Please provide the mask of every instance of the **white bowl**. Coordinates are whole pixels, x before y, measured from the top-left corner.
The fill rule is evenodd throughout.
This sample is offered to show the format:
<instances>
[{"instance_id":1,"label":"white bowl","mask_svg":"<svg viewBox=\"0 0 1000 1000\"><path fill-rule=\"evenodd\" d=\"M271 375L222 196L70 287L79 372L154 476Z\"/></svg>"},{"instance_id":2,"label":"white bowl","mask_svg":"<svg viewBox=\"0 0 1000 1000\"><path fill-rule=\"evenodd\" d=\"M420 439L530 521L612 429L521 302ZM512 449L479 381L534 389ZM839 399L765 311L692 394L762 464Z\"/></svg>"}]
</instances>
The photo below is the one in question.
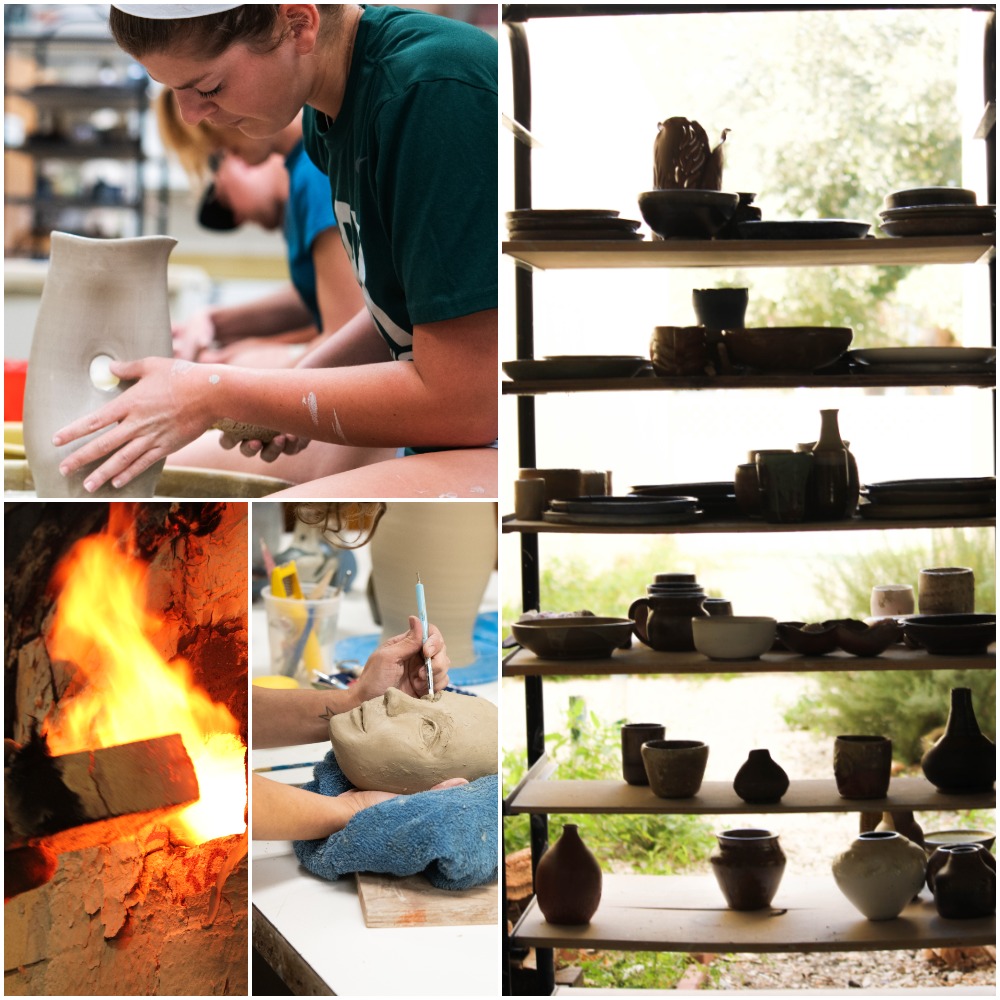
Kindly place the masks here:
<instances>
[{"instance_id":1,"label":"white bowl","mask_svg":"<svg viewBox=\"0 0 1000 1000\"><path fill-rule=\"evenodd\" d=\"M770 617L750 616L712 616L692 618L692 631L696 650L714 660L745 660L756 659L771 648L776 634L776 619Z\"/></svg>"}]
</instances>

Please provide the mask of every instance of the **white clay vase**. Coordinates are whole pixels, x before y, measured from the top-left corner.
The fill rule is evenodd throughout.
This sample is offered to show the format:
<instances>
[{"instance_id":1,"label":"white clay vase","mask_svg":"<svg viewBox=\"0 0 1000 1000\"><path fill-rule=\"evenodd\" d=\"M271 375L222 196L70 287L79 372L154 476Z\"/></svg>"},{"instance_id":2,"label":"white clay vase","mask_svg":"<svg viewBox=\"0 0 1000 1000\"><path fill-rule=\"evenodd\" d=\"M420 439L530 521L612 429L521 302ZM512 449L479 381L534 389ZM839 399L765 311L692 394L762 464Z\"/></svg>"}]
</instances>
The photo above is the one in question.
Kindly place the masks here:
<instances>
[{"instance_id":1,"label":"white clay vase","mask_svg":"<svg viewBox=\"0 0 1000 1000\"><path fill-rule=\"evenodd\" d=\"M898 916L923 885L926 869L926 856L924 850L896 831L879 831L861 834L852 844L850 848L835 859L832 866L833 875L839 889L864 916L873 921L888 920Z\"/></svg>"},{"instance_id":2,"label":"white clay vase","mask_svg":"<svg viewBox=\"0 0 1000 1000\"><path fill-rule=\"evenodd\" d=\"M52 234L50 260L31 344L24 401L24 438L26 455L38 497L152 497L165 461L160 461L119 490L107 483L92 494L83 489L84 480L106 457L65 478L59 472L59 463L90 438L85 438L57 449L52 443L53 433L79 418L88 415L126 390L131 383L120 383L106 370L110 361L130 361L152 356L171 357L172 347L167 284L167 260L177 240L163 235L120 239L92 239L56 232Z\"/></svg>"},{"instance_id":3,"label":"white clay vase","mask_svg":"<svg viewBox=\"0 0 1000 1000\"><path fill-rule=\"evenodd\" d=\"M371 541L374 592L382 623L382 641L407 631L408 616L417 614L415 589L418 573L424 588L428 621L439 629L445 641L452 667L468 666L477 660L472 637L482 599L497 558L497 525L495 504L474 502L452 503L389 502Z\"/></svg>"}]
</instances>

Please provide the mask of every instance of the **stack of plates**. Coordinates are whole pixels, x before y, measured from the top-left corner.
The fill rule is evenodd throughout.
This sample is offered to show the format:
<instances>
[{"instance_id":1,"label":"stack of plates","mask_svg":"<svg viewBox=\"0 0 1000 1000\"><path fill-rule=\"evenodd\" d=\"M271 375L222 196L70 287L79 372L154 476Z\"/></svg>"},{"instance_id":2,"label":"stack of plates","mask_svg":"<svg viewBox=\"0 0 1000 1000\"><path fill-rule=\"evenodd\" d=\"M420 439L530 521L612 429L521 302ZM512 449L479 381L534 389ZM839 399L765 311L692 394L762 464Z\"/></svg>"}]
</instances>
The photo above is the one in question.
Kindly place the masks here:
<instances>
[{"instance_id":1,"label":"stack of plates","mask_svg":"<svg viewBox=\"0 0 1000 1000\"><path fill-rule=\"evenodd\" d=\"M507 212L508 232L510 241L559 240L615 240L638 241L644 237L636 231L641 225L640 221L620 218L618 212L613 210L591 209L543 210L521 209Z\"/></svg>"},{"instance_id":2,"label":"stack of plates","mask_svg":"<svg viewBox=\"0 0 1000 1000\"><path fill-rule=\"evenodd\" d=\"M975 192L968 189L940 187L898 190L886 196L879 215L882 232L891 237L908 237L946 235L977 235L996 231L995 205L977 205Z\"/></svg>"},{"instance_id":3,"label":"stack of plates","mask_svg":"<svg viewBox=\"0 0 1000 1000\"><path fill-rule=\"evenodd\" d=\"M600 355L580 356L548 356L542 359L527 359L502 362L502 370L511 378L517 380L543 380L603 378L627 378L652 370L647 358L638 356Z\"/></svg>"},{"instance_id":4,"label":"stack of plates","mask_svg":"<svg viewBox=\"0 0 1000 1000\"><path fill-rule=\"evenodd\" d=\"M710 482L632 486L631 496L648 499L657 498L692 497L696 498L699 506L707 517L740 517L740 512L736 500L733 481Z\"/></svg>"},{"instance_id":5,"label":"stack of plates","mask_svg":"<svg viewBox=\"0 0 1000 1000\"><path fill-rule=\"evenodd\" d=\"M543 521L558 524L586 524L611 526L677 524L695 520L702 515L697 498L691 496L656 499L629 496L624 497L593 496L551 501L549 510L543 514Z\"/></svg>"},{"instance_id":6,"label":"stack of plates","mask_svg":"<svg viewBox=\"0 0 1000 1000\"><path fill-rule=\"evenodd\" d=\"M739 222L736 226L742 239L787 240L826 239L858 239L866 237L871 225L863 221L842 219L823 219L819 220L768 220Z\"/></svg>"},{"instance_id":7,"label":"stack of plates","mask_svg":"<svg viewBox=\"0 0 1000 1000\"><path fill-rule=\"evenodd\" d=\"M974 478L954 478L899 480L868 484L862 488L863 502L859 509L860 516L872 519L920 519L940 517L990 517L996 514L995 477Z\"/></svg>"},{"instance_id":8,"label":"stack of plates","mask_svg":"<svg viewBox=\"0 0 1000 1000\"><path fill-rule=\"evenodd\" d=\"M982 374L995 371L995 348L933 347L900 347L892 348L858 349L847 353L852 370L864 374L880 375L901 374L909 375Z\"/></svg>"}]
</instances>

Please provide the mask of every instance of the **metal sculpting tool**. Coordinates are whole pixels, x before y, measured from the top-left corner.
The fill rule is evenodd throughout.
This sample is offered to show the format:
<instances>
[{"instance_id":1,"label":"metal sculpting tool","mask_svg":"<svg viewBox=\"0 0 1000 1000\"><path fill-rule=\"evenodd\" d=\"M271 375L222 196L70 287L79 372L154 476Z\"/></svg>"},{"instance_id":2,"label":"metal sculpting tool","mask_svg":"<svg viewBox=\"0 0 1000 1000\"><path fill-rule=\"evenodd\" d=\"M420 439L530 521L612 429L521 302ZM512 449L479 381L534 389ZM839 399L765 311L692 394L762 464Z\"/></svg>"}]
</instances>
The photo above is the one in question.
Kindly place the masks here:
<instances>
[{"instance_id":1,"label":"metal sculpting tool","mask_svg":"<svg viewBox=\"0 0 1000 1000\"><path fill-rule=\"evenodd\" d=\"M419 572L417 573L416 595L418 615L422 629L422 641L425 642L428 637L428 628L424 589L419 576ZM425 656L425 664L427 672L428 686L428 694L434 696L433 672L432 667L431 658Z\"/></svg>"}]
</instances>

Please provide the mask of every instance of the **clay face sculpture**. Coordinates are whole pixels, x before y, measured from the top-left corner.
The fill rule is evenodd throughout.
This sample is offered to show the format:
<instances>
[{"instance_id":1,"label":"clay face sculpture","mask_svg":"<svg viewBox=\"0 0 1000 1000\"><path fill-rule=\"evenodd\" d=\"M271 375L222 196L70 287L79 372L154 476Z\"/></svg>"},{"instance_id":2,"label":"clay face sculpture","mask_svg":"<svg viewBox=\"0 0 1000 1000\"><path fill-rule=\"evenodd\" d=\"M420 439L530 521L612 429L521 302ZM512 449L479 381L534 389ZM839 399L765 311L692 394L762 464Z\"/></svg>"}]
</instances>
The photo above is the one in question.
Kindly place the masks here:
<instances>
[{"instance_id":1,"label":"clay face sculpture","mask_svg":"<svg viewBox=\"0 0 1000 1000\"><path fill-rule=\"evenodd\" d=\"M349 712L332 716L329 727L334 753L338 763L348 780L359 789L409 793L424 791L447 778L464 777L470 781L497 772L497 707L486 699L445 691L419 700L391 687L383 697L372 699Z\"/></svg>"},{"instance_id":2,"label":"clay face sculpture","mask_svg":"<svg viewBox=\"0 0 1000 1000\"><path fill-rule=\"evenodd\" d=\"M51 258L32 341L25 396L24 429L26 454L38 497L152 497L164 462L157 463L120 490L108 483L91 495L82 486L94 466L85 467L68 479L58 472L60 461L83 442L56 448L51 441L54 433L76 419L92 413L128 388L108 373L108 363L154 356L170 357L172 353L167 284L167 257L177 241L169 237L155 236L121 239L91 239L55 232L52 237Z\"/></svg>"}]
</instances>

